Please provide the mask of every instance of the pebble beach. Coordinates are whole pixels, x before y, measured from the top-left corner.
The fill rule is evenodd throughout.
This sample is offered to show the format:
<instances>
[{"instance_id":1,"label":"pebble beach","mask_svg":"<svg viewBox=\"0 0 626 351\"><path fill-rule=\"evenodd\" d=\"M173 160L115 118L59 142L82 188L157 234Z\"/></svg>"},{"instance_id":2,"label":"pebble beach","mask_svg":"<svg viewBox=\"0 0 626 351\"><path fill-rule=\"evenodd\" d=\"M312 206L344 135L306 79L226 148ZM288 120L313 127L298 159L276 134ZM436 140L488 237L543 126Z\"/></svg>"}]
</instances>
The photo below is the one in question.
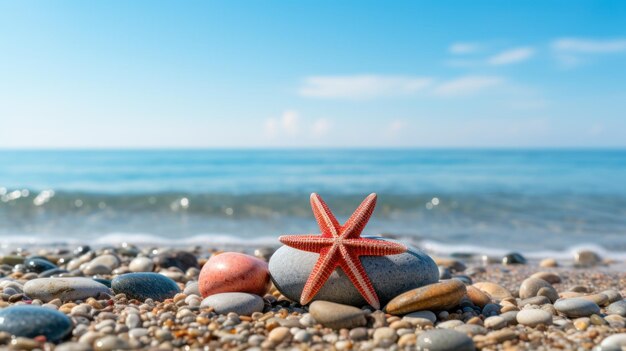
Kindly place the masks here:
<instances>
[{"instance_id":1,"label":"pebble beach","mask_svg":"<svg viewBox=\"0 0 626 351\"><path fill-rule=\"evenodd\" d=\"M121 350L125 349L180 350L267 350L272 349L325 350L620 350L626 346L626 306L624 286L626 279L621 262L611 262L590 251L580 252L569 261L554 260L528 261L521 255L513 253L504 257L483 257L475 255L431 256L438 276L431 282L420 282L418 287L387 297L379 293L384 304L381 310L356 303L338 303L342 296L328 295L332 301L318 299L304 307L281 292L274 282L300 278L280 277L273 265L286 259L270 247L224 251L205 247L183 248L139 247L124 243L118 246L93 248L88 247L21 249L6 252L0 260L0 347L23 350ZM422 276L427 268L423 260L416 273ZM382 269L380 265L366 266L366 270ZM392 263L402 269L402 260ZM385 266L389 272L396 268Z\"/></svg>"}]
</instances>

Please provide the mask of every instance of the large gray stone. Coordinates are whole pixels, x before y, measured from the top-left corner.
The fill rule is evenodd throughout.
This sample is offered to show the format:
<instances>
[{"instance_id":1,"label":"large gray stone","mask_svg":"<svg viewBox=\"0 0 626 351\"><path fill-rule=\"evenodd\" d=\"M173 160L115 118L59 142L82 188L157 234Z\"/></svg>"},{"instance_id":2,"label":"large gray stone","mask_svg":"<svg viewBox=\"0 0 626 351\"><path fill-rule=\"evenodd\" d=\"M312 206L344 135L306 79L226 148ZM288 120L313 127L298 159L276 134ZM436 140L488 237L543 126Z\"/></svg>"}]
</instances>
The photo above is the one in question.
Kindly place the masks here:
<instances>
[{"instance_id":1,"label":"large gray stone","mask_svg":"<svg viewBox=\"0 0 626 351\"><path fill-rule=\"evenodd\" d=\"M465 334L458 331L447 329L435 329L433 330L429 330L423 333L418 337L416 346L417 350L440 351L472 351L476 349L471 338Z\"/></svg>"},{"instance_id":2,"label":"large gray stone","mask_svg":"<svg viewBox=\"0 0 626 351\"><path fill-rule=\"evenodd\" d=\"M63 301L85 300L90 297L96 298L103 294L111 294L111 290L106 286L90 278L73 277L71 278L41 278L30 280L24 284L24 293L29 297L33 299L38 299L44 302L48 302L57 298Z\"/></svg>"},{"instance_id":3,"label":"large gray stone","mask_svg":"<svg viewBox=\"0 0 626 351\"><path fill-rule=\"evenodd\" d=\"M426 254L410 246L408 251L402 254L385 256L361 256L361 261L374 287L382 306L401 293L429 284L437 282L439 278L438 268L434 261ZM282 246L272 256L269 263L269 270L274 284L282 294L294 301L299 301L304 286L319 256L318 254L299 250L286 246ZM337 268L331 275L325 284L313 300L323 300L360 307L367 304L361 295L341 269ZM368 237L376 239L394 241L377 237Z\"/></svg>"}]
</instances>

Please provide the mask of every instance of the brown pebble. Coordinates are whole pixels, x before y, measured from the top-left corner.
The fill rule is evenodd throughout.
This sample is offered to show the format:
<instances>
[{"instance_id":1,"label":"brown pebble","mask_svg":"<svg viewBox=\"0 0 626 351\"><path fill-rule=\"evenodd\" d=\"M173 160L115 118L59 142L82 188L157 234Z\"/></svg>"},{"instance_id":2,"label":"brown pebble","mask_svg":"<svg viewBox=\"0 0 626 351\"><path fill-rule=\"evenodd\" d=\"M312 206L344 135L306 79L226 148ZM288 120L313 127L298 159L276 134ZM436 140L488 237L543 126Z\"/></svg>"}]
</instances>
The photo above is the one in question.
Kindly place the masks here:
<instances>
[{"instance_id":1,"label":"brown pebble","mask_svg":"<svg viewBox=\"0 0 626 351\"><path fill-rule=\"evenodd\" d=\"M508 298L512 298L513 296L509 290L500 285L490 282L479 282L472 285L490 296L493 300L499 301Z\"/></svg>"},{"instance_id":2,"label":"brown pebble","mask_svg":"<svg viewBox=\"0 0 626 351\"><path fill-rule=\"evenodd\" d=\"M448 280L411 290L400 295L391 300L385 308L386 312L392 314L404 314L421 310L445 310L457 306L466 293L466 288L464 283L456 279Z\"/></svg>"},{"instance_id":3,"label":"brown pebble","mask_svg":"<svg viewBox=\"0 0 626 351\"><path fill-rule=\"evenodd\" d=\"M471 286L466 286L468 299L469 298L476 306L482 307L491 302L491 297L486 293L473 286L469 285Z\"/></svg>"},{"instance_id":4,"label":"brown pebble","mask_svg":"<svg viewBox=\"0 0 626 351\"><path fill-rule=\"evenodd\" d=\"M557 274L552 272L538 272L534 274L529 277L534 278L541 279L551 284L557 284L562 282L562 278Z\"/></svg>"}]
</instances>

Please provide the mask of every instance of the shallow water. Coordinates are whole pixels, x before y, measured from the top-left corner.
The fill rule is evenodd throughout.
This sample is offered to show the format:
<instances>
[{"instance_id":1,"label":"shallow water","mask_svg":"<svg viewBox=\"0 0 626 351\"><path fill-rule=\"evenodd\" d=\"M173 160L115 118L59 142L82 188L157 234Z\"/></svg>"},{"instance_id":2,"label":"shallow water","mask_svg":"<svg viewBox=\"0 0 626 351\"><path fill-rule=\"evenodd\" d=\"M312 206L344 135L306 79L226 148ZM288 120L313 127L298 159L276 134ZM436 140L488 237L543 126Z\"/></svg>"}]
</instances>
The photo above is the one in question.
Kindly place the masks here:
<instances>
[{"instance_id":1,"label":"shallow water","mask_svg":"<svg viewBox=\"0 0 626 351\"><path fill-rule=\"evenodd\" d=\"M307 199L311 192L319 192L341 220L345 220L365 195L375 191L379 196L377 209L365 232L369 234L388 233L410 237L437 251L473 251L494 252L518 250L531 254L548 251L566 252L573 247L595 245L597 250L626 253L626 151L611 150L234 150L120 151L0 151L0 235L4 244L36 242L115 242L125 240L142 242L181 243L233 242L276 244L276 237L281 234L318 232Z\"/></svg>"}]
</instances>

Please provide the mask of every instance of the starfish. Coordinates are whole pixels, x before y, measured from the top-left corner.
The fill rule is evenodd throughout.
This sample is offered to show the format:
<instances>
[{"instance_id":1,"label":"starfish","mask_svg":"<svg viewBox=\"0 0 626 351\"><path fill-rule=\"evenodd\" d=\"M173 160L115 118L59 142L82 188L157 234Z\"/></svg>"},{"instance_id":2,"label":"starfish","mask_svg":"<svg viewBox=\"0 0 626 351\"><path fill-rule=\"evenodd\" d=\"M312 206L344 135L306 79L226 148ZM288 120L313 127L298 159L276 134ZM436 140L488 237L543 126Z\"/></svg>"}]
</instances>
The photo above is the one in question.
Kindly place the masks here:
<instances>
[{"instance_id":1,"label":"starfish","mask_svg":"<svg viewBox=\"0 0 626 351\"><path fill-rule=\"evenodd\" d=\"M310 198L312 209L321 231L321 235L286 235L279 238L281 243L294 248L310 252L319 253L319 257L304 287L300 301L303 306L309 303L319 291L337 267L341 268L367 302L376 309L380 309L379 299L366 272L359 258L361 256L383 256L403 253L408 249L403 245L381 240L362 238L361 233L369 220L374 210L377 197L375 193L371 194L363 201L344 225L340 225L326 204L318 194L313 193Z\"/></svg>"}]
</instances>

